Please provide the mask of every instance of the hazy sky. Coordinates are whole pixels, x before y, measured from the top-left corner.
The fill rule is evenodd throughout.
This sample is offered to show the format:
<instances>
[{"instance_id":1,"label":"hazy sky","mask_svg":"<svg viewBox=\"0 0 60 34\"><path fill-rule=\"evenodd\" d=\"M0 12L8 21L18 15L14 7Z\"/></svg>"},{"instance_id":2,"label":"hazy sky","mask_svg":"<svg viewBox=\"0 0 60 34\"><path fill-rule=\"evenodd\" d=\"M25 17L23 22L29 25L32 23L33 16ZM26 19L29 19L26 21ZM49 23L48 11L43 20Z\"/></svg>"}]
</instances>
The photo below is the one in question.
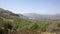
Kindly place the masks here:
<instances>
[{"instance_id":1,"label":"hazy sky","mask_svg":"<svg viewBox=\"0 0 60 34\"><path fill-rule=\"evenodd\" d=\"M46 14L55 14L60 13L60 0L0 0L0 8L8 9L9 10L15 13L33 13Z\"/></svg>"}]
</instances>

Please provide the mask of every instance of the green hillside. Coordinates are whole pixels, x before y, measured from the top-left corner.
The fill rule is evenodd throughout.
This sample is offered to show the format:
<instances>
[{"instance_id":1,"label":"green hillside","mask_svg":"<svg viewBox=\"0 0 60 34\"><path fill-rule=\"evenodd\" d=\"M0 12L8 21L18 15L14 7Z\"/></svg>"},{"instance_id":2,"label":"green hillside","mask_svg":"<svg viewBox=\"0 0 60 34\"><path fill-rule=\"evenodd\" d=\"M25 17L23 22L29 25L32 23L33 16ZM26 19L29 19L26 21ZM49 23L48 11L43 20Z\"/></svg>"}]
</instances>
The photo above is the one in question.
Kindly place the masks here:
<instances>
[{"instance_id":1,"label":"green hillside","mask_svg":"<svg viewBox=\"0 0 60 34\"><path fill-rule=\"evenodd\" d=\"M38 20L36 19L36 20L32 20L32 19L30 20L29 19L24 19L24 18L19 17L19 15L15 14L7 10L4 10L4 9L0 8L0 32L1 34L5 34L5 33L8 34L8 32L20 32L26 34L28 30L30 33L32 33L32 34L35 33L35 34L38 33L37 31L39 31L39 32L60 32L60 20L57 19L57 20L44 20L43 22L42 20ZM26 31L26 33L24 31ZM36 31L34 32L34 31ZM31 31L31 32L30 31ZM33 33L32 33L33 32ZM29 33L28 34L29 34Z\"/></svg>"}]
</instances>

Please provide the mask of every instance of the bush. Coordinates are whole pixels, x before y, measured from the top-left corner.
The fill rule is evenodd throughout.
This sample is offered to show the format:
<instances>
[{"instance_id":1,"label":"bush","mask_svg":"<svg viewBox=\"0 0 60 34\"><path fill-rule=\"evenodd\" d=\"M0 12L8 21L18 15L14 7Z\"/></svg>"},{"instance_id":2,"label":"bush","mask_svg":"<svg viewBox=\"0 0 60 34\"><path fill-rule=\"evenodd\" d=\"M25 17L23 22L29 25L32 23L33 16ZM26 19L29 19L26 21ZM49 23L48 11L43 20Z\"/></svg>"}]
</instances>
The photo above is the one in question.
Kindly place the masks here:
<instances>
[{"instance_id":1,"label":"bush","mask_svg":"<svg viewBox=\"0 0 60 34\"><path fill-rule=\"evenodd\" d=\"M32 24L31 28L33 29L37 29L38 28L38 24L37 23L33 23L35 24Z\"/></svg>"},{"instance_id":2,"label":"bush","mask_svg":"<svg viewBox=\"0 0 60 34\"><path fill-rule=\"evenodd\" d=\"M12 22L7 22L5 23L4 24L4 28L6 29L10 29L10 31L13 27L11 23Z\"/></svg>"},{"instance_id":3,"label":"bush","mask_svg":"<svg viewBox=\"0 0 60 34\"><path fill-rule=\"evenodd\" d=\"M57 27L60 27L60 23L56 24L59 26Z\"/></svg>"}]
</instances>

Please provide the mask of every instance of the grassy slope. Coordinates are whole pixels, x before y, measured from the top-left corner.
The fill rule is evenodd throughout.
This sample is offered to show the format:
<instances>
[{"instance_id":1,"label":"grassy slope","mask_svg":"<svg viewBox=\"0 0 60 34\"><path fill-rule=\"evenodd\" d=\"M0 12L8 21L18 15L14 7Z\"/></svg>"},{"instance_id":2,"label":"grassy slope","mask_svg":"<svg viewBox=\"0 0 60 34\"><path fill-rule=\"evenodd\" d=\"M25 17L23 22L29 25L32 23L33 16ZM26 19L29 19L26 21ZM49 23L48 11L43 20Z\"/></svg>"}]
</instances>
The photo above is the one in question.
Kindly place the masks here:
<instances>
[{"instance_id":1,"label":"grassy slope","mask_svg":"<svg viewBox=\"0 0 60 34\"><path fill-rule=\"evenodd\" d=\"M9 11L6 12L6 10L3 9L3 10L0 10L0 29L4 29L6 27L5 25L7 25L9 22L12 27L12 29L10 30L21 31L22 30L22 31L25 31L26 30L28 31L29 30L29 31L32 30L33 33L34 31L46 31L46 29L49 29L47 31L50 31L51 30L53 31L54 29L58 31L57 29L59 29L60 30L60 20L47 20L47 21L41 21L41 20L28 20L28 19L24 19L19 17L19 16L16 16L15 14ZM57 24L58 24L58 25ZM58 27L59 27L59 28ZM56 29L55 29L56 28Z\"/></svg>"}]
</instances>

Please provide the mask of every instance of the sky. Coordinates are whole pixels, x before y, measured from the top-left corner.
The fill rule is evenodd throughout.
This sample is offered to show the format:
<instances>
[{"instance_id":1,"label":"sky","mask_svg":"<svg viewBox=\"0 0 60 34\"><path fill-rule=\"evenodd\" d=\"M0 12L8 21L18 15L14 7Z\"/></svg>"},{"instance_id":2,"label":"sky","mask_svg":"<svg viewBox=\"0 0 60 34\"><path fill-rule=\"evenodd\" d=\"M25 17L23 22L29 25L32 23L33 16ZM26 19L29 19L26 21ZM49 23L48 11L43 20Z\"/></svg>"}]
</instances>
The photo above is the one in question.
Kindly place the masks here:
<instances>
[{"instance_id":1,"label":"sky","mask_svg":"<svg viewBox=\"0 0 60 34\"><path fill-rule=\"evenodd\" d=\"M60 0L0 0L0 8L1 8L12 11L12 12L17 13L22 13L20 14L28 13L32 13L45 14L50 14L48 15L53 14L60 14Z\"/></svg>"}]
</instances>

